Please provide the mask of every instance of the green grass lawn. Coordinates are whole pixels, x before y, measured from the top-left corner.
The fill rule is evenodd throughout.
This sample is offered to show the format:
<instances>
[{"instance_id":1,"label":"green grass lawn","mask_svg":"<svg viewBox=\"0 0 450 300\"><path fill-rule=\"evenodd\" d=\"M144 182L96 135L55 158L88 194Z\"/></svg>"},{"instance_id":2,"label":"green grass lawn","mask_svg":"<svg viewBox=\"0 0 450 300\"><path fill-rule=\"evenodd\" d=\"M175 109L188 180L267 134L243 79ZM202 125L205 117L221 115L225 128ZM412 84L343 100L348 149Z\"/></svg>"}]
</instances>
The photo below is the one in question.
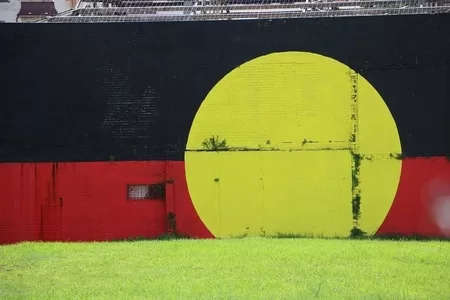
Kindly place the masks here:
<instances>
[{"instance_id":1,"label":"green grass lawn","mask_svg":"<svg viewBox=\"0 0 450 300\"><path fill-rule=\"evenodd\" d=\"M89 243L25 243L0 247L0 299L312 299L450 299L450 243L446 242L298 239L245 238L228 240L189 240Z\"/></svg>"}]
</instances>

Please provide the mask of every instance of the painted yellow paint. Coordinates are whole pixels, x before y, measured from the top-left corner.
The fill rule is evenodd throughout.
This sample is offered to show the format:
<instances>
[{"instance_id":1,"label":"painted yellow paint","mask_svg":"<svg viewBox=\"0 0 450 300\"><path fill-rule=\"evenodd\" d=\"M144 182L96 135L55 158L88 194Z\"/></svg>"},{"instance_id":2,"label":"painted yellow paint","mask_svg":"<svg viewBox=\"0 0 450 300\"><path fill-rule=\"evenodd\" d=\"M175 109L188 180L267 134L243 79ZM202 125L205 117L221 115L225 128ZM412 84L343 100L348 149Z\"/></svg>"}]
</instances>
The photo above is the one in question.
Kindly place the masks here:
<instances>
[{"instance_id":1,"label":"painted yellow paint","mask_svg":"<svg viewBox=\"0 0 450 300\"><path fill-rule=\"evenodd\" d=\"M186 173L189 191L197 212L211 232L218 237L286 233L331 236L348 236L353 225L351 200L352 192L350 141L351 129L351 84L349 67L335 60L316 54L301 52L282 52L259 57L244 64L229 73L210 91L196 115L190 131L185 155ZM374 159L364 162L361 167L361 229L369 233L374 233L382 223L394 199L401 173L401 161L388 159L389 153L401 153L401 148L397 129L391 114L380 95L365 79L359 76L358 81L359 125L359 149L365 155L374 154ZM229 151L203 152L202 142L213 135L226 140Z\"/></svg>"}]
</instances>

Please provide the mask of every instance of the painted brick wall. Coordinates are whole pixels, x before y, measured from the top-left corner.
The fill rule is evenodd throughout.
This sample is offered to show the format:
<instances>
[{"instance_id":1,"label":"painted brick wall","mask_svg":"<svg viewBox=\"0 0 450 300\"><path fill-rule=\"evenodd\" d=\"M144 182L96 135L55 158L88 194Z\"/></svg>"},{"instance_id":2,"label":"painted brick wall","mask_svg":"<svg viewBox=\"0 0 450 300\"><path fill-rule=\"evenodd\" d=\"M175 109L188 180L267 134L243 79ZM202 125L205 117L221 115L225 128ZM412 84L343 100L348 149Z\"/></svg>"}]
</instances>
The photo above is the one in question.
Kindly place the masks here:
<instances>
[{"instance_id":1,"label":"painted brick wall","mask_svg":"<svg viewBox=\"0 0 450 300\"><path fill-rule=\"evenodd\" d=\"M356 228L371 234L449 236L450 163L447 158L450 151L449 95L450 79L450 15L432 15L224 22L95 24L66 24L35 26L20 24L0 24L0 62L4 71L0 76L0 243L7 243L29 240L107 240L141 236L154 237L169 232L168 215L176 215L176 230L180 234L206 238L215 236L301 234L348 236ZM131 201L127 199L127 184L165 184L166 200Z\"/></svg>"}]
</instances>

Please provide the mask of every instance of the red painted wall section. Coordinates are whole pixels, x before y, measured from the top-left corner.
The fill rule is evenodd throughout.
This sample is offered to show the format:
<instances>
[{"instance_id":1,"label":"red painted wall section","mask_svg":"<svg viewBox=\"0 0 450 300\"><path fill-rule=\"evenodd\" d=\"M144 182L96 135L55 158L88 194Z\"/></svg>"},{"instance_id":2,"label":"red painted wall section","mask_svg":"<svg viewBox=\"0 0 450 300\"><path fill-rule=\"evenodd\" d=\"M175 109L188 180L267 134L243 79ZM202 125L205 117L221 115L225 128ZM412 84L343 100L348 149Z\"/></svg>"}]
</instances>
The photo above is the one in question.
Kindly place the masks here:
<instances>
[{"instance_id":1,"label":"red painted wall section","mask_svg":"<svg viewBox=\"0 0 450 300\"><path fill-rule=\"evenodd\" d=\"M141 236L148 237L155 237L167 233L167 212L176 212L178 233L201 237L212 237L198 217L188 195L183 162L166 163L162 162L106 162L84 163L21 163L0 165L0 243L12 243L26 240L67 241L79 241L110 240ZM151 184L166 182L166 201L156 200L141 200L137 201L127 200L127 184Z\"/></svg>"},{"instance_id":2,"label":"red painted wall section","mask_svg":"<svg viewBox=\"0 0 450 300\"><path fill-rule=\"evenodd\" d=\"M165 202L160 200L141 200L135 201L127 199L127 184L156 184L165 182L165 162L101 162L97 163L57 163L57 183L59 195L61 199L62 227L55 224L49 225L62 228L62 234L52 230L47 240L59 239L61 235L67 240L107 240L141 236L149 237L160 235L166 232L166 213Z\"/></svg>"},{"instance_id":3,"label":"red painted wall section","mask_svg":"<svg viewBox=\"0 0 450 300\"><path fill-rule=\"evenodd\" d=\"M172 202L167 196L167 202L169 206L171 202L173 206L168 209L172 208L176 215L177 229L179 234L189 236L201 238L212 238L214 237L204 224L199 217L191 199L188 190L185 172L185 163L182 161L177 161L175 162L168 162L166 171L167 173L167 181L174 183L166 185L166 191L170 191L173 197Z\"/></svg>"},{"instance_id":4,"label":"red painted wall section","mask_svg":"<svg viewBox=\"0 0 450 300\"><path fill-rule=\"evenodd\" d=\"M205 238L213 237L198 216L190 198L185 177L184 162L164 162L105 162L83 163L8 163L0 164L0 244L37 240L56 241L77 241L110 240L140 236L153 237L164 234L168 231L167 214L171 212L176 214L176 227L179 234ZM378 230L377 235L414 235L444 237L450 237L450 162L445 158L420 158L403 160L402 175L395 200L384 222ZM145 200L135 201L127 200L127 184L153 184L166 182L166 200Z\"/></svg>"},{"instance_id":5,"label":"red painted wall section","mask_svg":"<svg viewBox=\"0 0 450 300\"><path fill-rule=\"evenodd\" d=\"M400 182L395 200L384 222L377 232L378 235L385 235L394 234L443 237L450 237L450 161L444 157L437 158L421 158L407 159L403 160L402 173Z\"/></svg>"},{"instance_id":6,"label":"red painted wall section","mask_svg":"<svg viewBox=\"0 0 450 300\"><path fill-rule=\"evenodd\" d=\"M39 171L35 164L2 164L0 167L0 243L9 243L27 240L35 240L39 238L40 228L40 218L38 218L41 208L41 200L39 194L42 192L40 180Z\"/></svg>"}]
</instances>

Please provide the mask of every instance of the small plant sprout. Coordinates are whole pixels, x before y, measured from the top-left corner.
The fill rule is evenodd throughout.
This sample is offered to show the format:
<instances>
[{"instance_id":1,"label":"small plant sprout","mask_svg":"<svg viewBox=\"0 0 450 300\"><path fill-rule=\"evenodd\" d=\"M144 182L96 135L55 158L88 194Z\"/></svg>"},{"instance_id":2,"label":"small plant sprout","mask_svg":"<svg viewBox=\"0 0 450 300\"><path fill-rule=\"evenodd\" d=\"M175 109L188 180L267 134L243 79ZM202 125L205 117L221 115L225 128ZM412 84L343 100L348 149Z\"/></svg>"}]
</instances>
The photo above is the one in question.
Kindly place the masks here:
<instances>
[{"instance_id":1,"label":"small plant sprout","mask_svg":"<svg viewBox=\"0 0 450 300\"><path fill-rule=\"evenodd\" d=\"M219 136L211 136L210 138L206 138L202 143L202 146L204 150L211 151L225 151L229 149L229 148L227 145L226 139L221 140L220 141Z\"/></svg>"}]
</instances>

